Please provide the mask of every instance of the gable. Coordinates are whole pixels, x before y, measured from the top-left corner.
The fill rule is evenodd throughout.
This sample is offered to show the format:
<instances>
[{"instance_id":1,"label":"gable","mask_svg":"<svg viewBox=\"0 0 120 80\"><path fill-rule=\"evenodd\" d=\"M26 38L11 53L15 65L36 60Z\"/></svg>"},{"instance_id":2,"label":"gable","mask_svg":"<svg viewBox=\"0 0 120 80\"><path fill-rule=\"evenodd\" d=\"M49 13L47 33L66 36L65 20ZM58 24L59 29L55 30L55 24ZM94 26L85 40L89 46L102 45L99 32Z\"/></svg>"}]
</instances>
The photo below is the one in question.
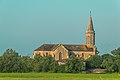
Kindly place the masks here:
<instances>
[{"instance_id":1,"label":"gable","mask_svg":"<svg viewBox=\"0 0 120 80\"><path fill-rule=\"evenodd\" d=\"M56 51L57 50L61 51L62 50L69 51L62 45L58 45L54 50Z\"/></svg>"}]
</instances>

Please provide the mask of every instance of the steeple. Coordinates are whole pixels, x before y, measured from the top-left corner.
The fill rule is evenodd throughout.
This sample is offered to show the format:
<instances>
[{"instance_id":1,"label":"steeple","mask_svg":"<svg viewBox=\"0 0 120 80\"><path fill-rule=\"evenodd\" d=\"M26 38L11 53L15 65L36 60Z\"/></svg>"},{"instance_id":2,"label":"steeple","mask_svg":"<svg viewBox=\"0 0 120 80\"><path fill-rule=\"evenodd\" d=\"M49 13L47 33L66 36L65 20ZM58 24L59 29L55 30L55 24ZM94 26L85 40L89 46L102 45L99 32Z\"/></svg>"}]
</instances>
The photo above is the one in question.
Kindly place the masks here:
<instances>
[{"instance_id":1,"label":"steeple","mask_svg":"<svg viewBox=\"0 0 120 80\"><path fill-rule=\"evenodd\" d=\"M90 18L88 22L88 26L86 31L89 32L94 32L93 23L91 14L91 10L90 12Z\"/></svg>"},{"instance_id":2,"label":"steeple","mask_svg":"<svg viewBox=\"0 0 120 80\"><path fill-rule=\"evenodd\" d=\"M93 23L91 14L91 10L90 12L90 18L88 22L87 30L86 31L86 45L89 47L93 47L95 44L95 32L93 27Z\"/></svg>"}]
</instances>

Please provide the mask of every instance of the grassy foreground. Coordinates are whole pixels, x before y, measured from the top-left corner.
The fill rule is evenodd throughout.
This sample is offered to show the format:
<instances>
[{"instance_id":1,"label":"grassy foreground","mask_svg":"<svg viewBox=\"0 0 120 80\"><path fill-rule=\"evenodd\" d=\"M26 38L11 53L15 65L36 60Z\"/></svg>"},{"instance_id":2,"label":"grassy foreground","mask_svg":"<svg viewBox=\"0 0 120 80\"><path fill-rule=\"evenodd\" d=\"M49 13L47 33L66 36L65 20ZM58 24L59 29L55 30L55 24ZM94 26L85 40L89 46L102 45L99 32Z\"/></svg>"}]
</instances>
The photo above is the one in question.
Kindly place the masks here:
<instances>
[{"instance_id":1,"label":"grassy foreground","mask_svg":"<svg viewBox=\"0 0 120 80\"><path fill-rule=\"evenodd\" d=\"M120 74L76 74L62 73L0 73L0 80L120 80Z\"/></svg>"}]
</instances>

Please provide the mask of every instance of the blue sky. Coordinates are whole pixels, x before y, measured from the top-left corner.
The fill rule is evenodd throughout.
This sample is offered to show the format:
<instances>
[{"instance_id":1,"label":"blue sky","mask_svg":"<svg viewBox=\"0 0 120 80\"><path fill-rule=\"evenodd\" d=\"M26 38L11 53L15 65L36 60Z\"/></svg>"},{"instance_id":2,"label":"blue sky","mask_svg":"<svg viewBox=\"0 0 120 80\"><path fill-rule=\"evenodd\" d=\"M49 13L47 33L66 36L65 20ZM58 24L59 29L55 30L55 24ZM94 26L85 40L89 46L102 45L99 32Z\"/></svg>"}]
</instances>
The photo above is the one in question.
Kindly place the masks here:
<instances>
[{"instance_id":1,"label":"blue sky","mask_svg":"<svg viewBox=\"0 0 120 80\"><path fill-rule=\"evenodd\" d=\"M0 54L2 55L5 50L9 48L11 48L15 50L21 54L22 55L28 55L32 56L34 49L45 43L51 43L80 44L84 44L85 42L85 33L87 26L90 14L90 10L92 13L94 28L96 32L96 45L101 53L102 54L107 53L116 48L120 47L120 36L119 38L120 30L120 0L0 0Z\"/></svg>"}]
</instances>

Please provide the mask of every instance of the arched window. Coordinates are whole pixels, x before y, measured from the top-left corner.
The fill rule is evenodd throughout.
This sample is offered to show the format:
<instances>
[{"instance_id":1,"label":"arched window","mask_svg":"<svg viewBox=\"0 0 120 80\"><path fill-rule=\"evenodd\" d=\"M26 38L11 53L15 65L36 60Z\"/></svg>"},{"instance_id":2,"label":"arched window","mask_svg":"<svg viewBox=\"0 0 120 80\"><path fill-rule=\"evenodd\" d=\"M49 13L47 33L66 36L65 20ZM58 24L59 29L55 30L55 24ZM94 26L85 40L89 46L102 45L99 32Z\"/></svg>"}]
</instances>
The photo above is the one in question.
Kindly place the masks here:
<instances>
[{"instance_id":1,"label":"arched window","mask_svg":"<svg viewBox=\"0 0 120 80\"><path fill-rule=\"evenodd\" d=\"M49 55L47 51L46 54L47 57Z\"/></svg>"},{"instance_id":2,"label":"arched window","mask_svg":"<svg viewBox=\"0 0 120 80\"><path fill-rule=\"evenodd\" d=\"M90 44L90 36L88 36L88 44Z\"/></svg>"},{"instance_id":3,"label":"arched window","mask_svg":"<svg viewBox=\"0 0 120 80\"><path fill-rule=\"evenodd\" d=\"M84 58L84 53L82 53L82 58Z\"/></svg>"},{"instance_id":4,"label":"arched window","mask_svg":"<svg viewBox=\"0 0 120 80\"><path fill-rule=\"evenodd\" d=\"M55 54L53 54L54 59L55 58Z\"/></svg>"},{"instance_id":5,"label":"arched window","mask_svg":"<svg viewBox=\"0 0 120 80\"><path fill-rule=\"evenodd\" d=\"M59 60L62 60L62 53L60 51L59 56Z\"/></svg>"},{"instance_id":6,"label":"arched window","mask_svg":"<svg viewBox=\"0 0 120 80\"><path fill-rule=\"evenodd\" d=\"M45 57L45 54L43 52L43 57Z\"/></svg>"},{"instance_id":7,"label":"arched window","mask_svg":"<svg viewBox=\"0 0 120 80\"><path fill-rule=\"evenodd\" d=\"M90 36L90 44L93 44L92 40L92 36Z\"/></svg>"}]
</instances>

